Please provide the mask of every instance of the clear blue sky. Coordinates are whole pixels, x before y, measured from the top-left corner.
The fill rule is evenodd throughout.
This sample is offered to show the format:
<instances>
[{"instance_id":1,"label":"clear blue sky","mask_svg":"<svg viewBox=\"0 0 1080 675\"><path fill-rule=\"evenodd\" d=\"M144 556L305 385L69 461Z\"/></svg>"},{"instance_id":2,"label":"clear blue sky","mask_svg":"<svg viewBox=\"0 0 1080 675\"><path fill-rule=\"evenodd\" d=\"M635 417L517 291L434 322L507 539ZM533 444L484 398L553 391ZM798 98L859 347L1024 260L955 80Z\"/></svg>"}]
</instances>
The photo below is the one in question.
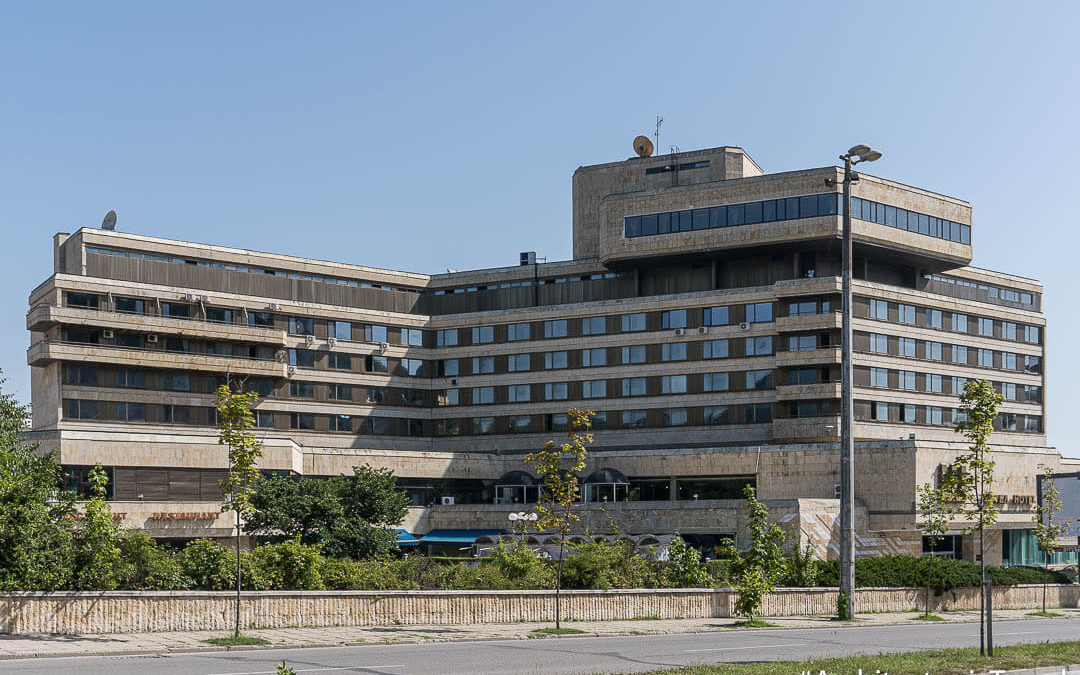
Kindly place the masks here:
<instances>
[{"instance_id":1,"label":"clear blue sky","mask_svg":"<svg viewBox=\"0 0 1080 675\"><path fill-rule=\"evenodd\" d=\"M625 159L635 134L651 132L657 112L666 117L660 145L690 149L730 144L743 146L768 172L829 165L844 148L864 140L886 151L873 173L969 200L975 205L975 265L1038 278L1045 283L1049 350L1049 437L1067 455L1080 456L1070 381L1080 380L1080 356L1067 346L1080 327L1072 294L1079 244L1072 204L1079 184L1077 122L1080 118L1080 3L916 2L495 3L61 2L6 4L0 12L5 37L0 42L0 196L5 245L0 255L0 359L11 391L29 400L25 321L28 292L51 273L51 234L98 224L111 207L125 231L425 272L514 264L519 250L535 250L553 260L570 258L571 174L578 165Z\"/></svg>"}]
</instances>

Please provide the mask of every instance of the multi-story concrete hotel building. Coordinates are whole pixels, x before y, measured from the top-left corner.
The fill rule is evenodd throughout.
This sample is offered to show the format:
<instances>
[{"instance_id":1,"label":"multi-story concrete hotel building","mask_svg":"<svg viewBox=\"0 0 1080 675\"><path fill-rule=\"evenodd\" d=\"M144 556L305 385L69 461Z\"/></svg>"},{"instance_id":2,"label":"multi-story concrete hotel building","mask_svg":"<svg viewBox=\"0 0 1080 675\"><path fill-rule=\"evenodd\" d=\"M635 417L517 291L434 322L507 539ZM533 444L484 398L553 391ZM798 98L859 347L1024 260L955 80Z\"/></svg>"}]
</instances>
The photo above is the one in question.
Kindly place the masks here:
<instances>
[{"instance_id":1,"label":"multi-story concrete hotel building","mask_svg":"<svg viewBox=\"0 0 1080 675\"><path fill-rule=\"evenodd\" d=\"M825 181L843 178L836 166L767 174L739 147L723 147L581 167L573 176L573 261L538 262L528 253L514 266L427 275L86 228L54 237L54 273L29 295L34 438L58 450L74 490L98 462L111 473L113 510L158 537L228 536L233 523L217 504L227 456L216 438L213 390L227 378L261 394L256 420L266 445L263 469L305 476L342 475L361 463L392 468L415 505L403 528L418 535L451 529L469 545L478 533L510 531L507 515L536 500L538 490L523 455L565 431L569 406L596 410L595 439L586 473L584 523L594 535L618 530L645 542L677 531L707 550L723 536L742 541L741 488L752 483L780 519L826 555L836 533L840 388L840 194ZM993 438L1002 511L988 558L1018 563L1033 559L1030 512L1040 463L1067 470L1072 464L1046 445L1044 322L1041 285L1032 279L970 267L976 231L968 202L864 174L853 201L857 544L859 553L921 551L915 490L966 447L954 430L959 389L967 379L989 379L1004 397ZM971 557L964 537L956 535L940 547Z\"/></svg>"}]
</instances>

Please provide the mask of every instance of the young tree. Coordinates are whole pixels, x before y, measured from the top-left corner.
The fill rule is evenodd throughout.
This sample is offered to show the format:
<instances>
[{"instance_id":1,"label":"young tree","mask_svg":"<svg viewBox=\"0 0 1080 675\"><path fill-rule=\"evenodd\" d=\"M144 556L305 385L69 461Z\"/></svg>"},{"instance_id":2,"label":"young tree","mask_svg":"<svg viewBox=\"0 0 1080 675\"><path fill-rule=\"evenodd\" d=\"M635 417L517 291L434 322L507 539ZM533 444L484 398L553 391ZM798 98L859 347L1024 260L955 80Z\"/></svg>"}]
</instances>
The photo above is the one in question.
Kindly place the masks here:
<instances>
[{"instance_id":1,"label":"young tree","mask_svg":"<svg viewBox=\"0 0 1080 675\"><path fill-rule=\"evenodd\" d=\"M120 544L122 537L121 528L113 521L110 508L106 500L108 483L107 474L98 464L89 473L90 495L84 506L79 530L78 545L75 555L75 587L79 590L114 590L117 586L122 564Z\"/></svg>"},{"instance_id":2,"label":"young tree","mask_svg":"<svg viewBox=\"0 0 1080 675\"><path fill-rule=\"evenodd\" d=\"M1035 526L1035 536L1044 558L1043 571L1042 613L1047 614L1046 597L1048 566L1052 550L1056 547L1057 540L1068 532L1068 524L1064 522L1055 522L1054 514L1061 511L1063 506L1060 496L1060 491L1056 488L1055 475L1051 467L1043 465L1044 471L1040 485L1041 490L1034 510L1033 519Z\"/></svg>"},{"instance_id":3,"label":"young tree","mask_svg":"<svg viewBox=\"0 0 1080 675\"><path fill-rule=\"evenodd\" d=\"M999 405L1004 398L995 392L989 381L969 380L965 384L960 397L961 418L954 429L969 441L969 452L957 458L944 477L944 491L956 512L968 523L964 530L965 534L978 534L978 544L981 587L986 584L985 557L985 531L997 521L998 513L997 501L993 491L994 462L990 458L990 438ZM986 656L985 635L985 594L980 591L980 653Z\"/></svg>"},{"instance_id":4,"label":"young tree","mask_svg":"<svg viewBox=\"0 0 1080 675\"><path fill-rule=\"evenodd\" d=\"M781 528L768 520L769 511L766 505L757 500L755 488L747 484L744 490L749 520L750 545L741 562L741 570L735 582L735 588L738 594L734 609L736 614L747 617L747 623L752 624L760 612L764 597L772 592L785 571L786 565L782 548L785 537Z\"/></svg>"},{"instance_id":5,"label":"young tree","mask_svg":"<svg viewBox=\"0 0 1080 675\"><path fill-rule=\"evenodd\" d=\"M925 538L931 549L928 562L925 599L925 616L930 617L930 595L934 556L934 548L949 530L950 522L950 516L946 496L940 487L935 488L932 484L926 483L917 487L918 501L918 508L922 518L922 529Z\"/></svg>"},{"instance_id":6,"label":"young tree","mask_svg":"<svg viewBox=\"0 0 1080 675\"><path fill-rule=\"evenodd\" d=\"M558 445L549 440L542 450L526 456L525 462L531 465L542 480L542 488L539 502L536 507L537 519L534 526L539 530L554 530L560 534L560 543L555 584L555 621L557 630L561 628L561 616L560 595L565 553L565 540L573 525L579 518L571 509L580 499L580 473L584 470L589 445L594 440L590 431L593 412L570 408L569 413L568 442Z\"/></svg>"},{"instance_id":7,"label":"young tree","mask_svg":"<svg viewBox=\"0 0 1080 675\"><path fill-rule=\"evenodd\" d=\"M228 447L229 472L220 482L223 498L222 511L233 511L236 519L236 611L234 636L240 637L240 623L241 587L242 580L240 548L243 520L252 511L251 496L255 489L259 478L259 472L256 463L262 455L263 443L257 439L254 431L255 421L252 409L259 397L255 392L241 393L232 391L226 383L216 389L218 420L219 443Z\"/></svg>"}]
</instances>

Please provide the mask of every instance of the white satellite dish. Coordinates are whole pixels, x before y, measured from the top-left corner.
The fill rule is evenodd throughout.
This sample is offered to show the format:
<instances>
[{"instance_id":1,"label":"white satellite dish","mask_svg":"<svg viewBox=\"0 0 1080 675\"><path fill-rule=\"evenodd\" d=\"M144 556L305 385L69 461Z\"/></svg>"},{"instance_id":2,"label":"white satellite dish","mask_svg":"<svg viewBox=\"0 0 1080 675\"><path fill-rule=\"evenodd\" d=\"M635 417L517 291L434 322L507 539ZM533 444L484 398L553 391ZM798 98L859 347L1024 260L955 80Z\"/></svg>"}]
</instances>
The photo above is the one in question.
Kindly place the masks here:
<instances>
[{"instance_id":1,"label":"white satellite dish","mask_svg":"<svg viewBox=\"0 0 1080 675\"><path fill-rule=\"evenodd\" d=\"M116 210L110 210L105 216L102 222L101 229L110 231L114 231L116 227L117 215Z\"/></svg>"}]
</instances>

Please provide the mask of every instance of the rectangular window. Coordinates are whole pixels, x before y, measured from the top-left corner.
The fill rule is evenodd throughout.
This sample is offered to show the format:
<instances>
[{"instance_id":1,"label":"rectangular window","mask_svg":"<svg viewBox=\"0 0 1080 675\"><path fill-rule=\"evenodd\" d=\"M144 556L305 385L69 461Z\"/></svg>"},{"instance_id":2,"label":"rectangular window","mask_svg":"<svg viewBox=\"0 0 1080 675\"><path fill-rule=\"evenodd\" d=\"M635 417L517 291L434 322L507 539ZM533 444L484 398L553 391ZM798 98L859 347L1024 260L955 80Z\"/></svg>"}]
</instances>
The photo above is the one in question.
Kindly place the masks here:
<instances>
[{"instance_id":1,"label":"rectangular window","mask_svg":"<svg viewBox=\"0 0 1080 675\"><path fill-rule=\"evenodd\" d=\"M1017 355L1013 353L1002 352L1002 368L1010 370L1016 370L1017 364Z\"/></svg>"},{"instance_id":2,"label":"rectangular window","mask_svg":"<svg viewBox=\"0 0 1080 675\"><path fill-rule=\"evenodd\" d=\"M327 322L328 332L328 337L332 337L339 340L352 340L352 326L351 322L345 321L334 321L332 320Z\"/></svg>"},{"instance_id":3,"label":"rectangular window","mask_svg":"<svg viewBox=\"0 0 1080 675\"><path fill-rule=\"evenodd\" d=\"M587 399L590 398L602 398L606 397L606 380L592 380L590 381L584 381L583 384L582 397Z\"/></svg>"},{"instance_id":4,"label":"rectangular window","mask_svg":"<svg viewBox=\"0 0 1080 675\"><path fill-rule=\"evenodd\" d=\"M549 352L545 353L545 369L564 369L568 367L568 351L557 351L555 352Z\"/></svg>"},{"instance_id":5,"label":"rectangular window","mask_svg":"<svg viewBox=\"0 0 1080 675\"><path fill-rule=\"evenodd\" d=\"M494 342L494 326L479 326L472 328L472 344L484 344Z\"/></svg>"},{"instance_id":6,"label":"rectangular window","mask_svg":"<svg viewBox=\"0 0 1080 675\"><path fill-rule=\"evenodd\" d=\"M387 327L383 325L374 325L370 324L364 326L364 340L367 342L375 342L379 343L388 342L387 335Z\"/></svg>"},{"instance_id":7,"label":"rectangular window","mask_svg":"<svg viewBox=\"0 0 1080 675\"><path fill-rule=\"evenodd\" d=\"M1014 401L1017 399L1017 389L1016 384L1003 382L1001 384L1001 394L1004 399Z\"/></svg>"},{"instance_id":8,"label":"rectangular window","mask_svg":"<svg viewBox=\"0 0 1080 675\"><path fill-rule=\"evenodd\" d=\"M622 412L622 426L626 428L638 428L645 427L647 423L647 412L644 410L626 410Z\"/></svg>"},{"instance_id":9,"label":"rectangular window","mask_svg":"<svg viewBox=\"0 0 1080 675\"><path fill-rule=\"evenodd\" d=\"M1002 321L1002 336L1004 339L1015 340L1017 339L1017 324L1012 322L1006 322Z\"/></svg>"},{"instance_id":10,"label":"rectangular window","mask_svg":"<svg viewBox=\"0 0 1080 675\"><path fill-rule=\"evenodd\" d=\"M773 321L772 303L754 303L746 305L746 321L750 323L765 323Z\"/></svg>"},{"instance_id":11,"label":"rectangular window","mask_svg":"<svg viewBox=\"0 0 1080 675\"><path fill-rule=\"evenodd\" d=\"M130 388L145 388L145 374L143 371L131 369L119 369L116 375L116 386Z\"/></svg>"},{"instance_id":12,"label":"rectangular window","mask_svg":"<svg viewBox=\"0 0 1080 675\"><path fill-rule=\"evenodd\" d=\"M999 413L998 418L1000 422L1000 429L1005 430L1013 431L1017 430L1017 415L1014 413Z\"/></svg>"},{"instance_id":13,"label":"rectangular window","mask_svg":"<svg viewBox=\"0 0 1080 675\"><path fill-rule=\"evenodd\" d=\"M636 378L626 378L622 379L622 396L642 396L646 395L646 378L642 377Z\"/></svg>"},{"instance_id":14,"label":"rectangular window","mask_svg":"<svg viewBox=\"0 0 1080 675\"><path fill-rule=\"evenodd\" d=\"M662 394L681 394L687 392L687 380L686 375L671 375L662 377Z\"/></svg>"},{"instance_id":15,"label":"rectangular window","mask_svg":"<svg viewBox=\"0 0 1080 675\"><path fill-rule=\"evenodd\" d=\"M389 372L388 361L386 356L368 355L365 360L366 369L370 372Z\"/></svg>"},{"instance_id":16,"label":"rectangular window","mask_svg":"<svg viewBox=\"0 0 1080 675\"><path fill-rule=\"evenodd\" d=\"M352 391L352 386L348 384L328 384L329 394L329 399L333 400L352 401L353 396Z\"/></svg>"},{"instance_id":17,"label":"rectangular window","mask_svg":"<svg viewBox=\"0 0 1080 675\"><path fill-rule=\"evenodd\" d=\"M274 413L273 411L255 410L255 415L256 427L261 428L274 428L275 424Z\"/></svg>"},{"instance_id":18,"label":"rectangular window","mask_svg":"<svg viewBox=\"0 0 1080 675\"><path fill-rule=\"evenodd\" d=\"M1041 396L1041 387L1037 385L1023 385L1023 401L1031 403L1040 403L1042 399Z\"/></svg>"},{"instance_id":19,"label":"rectangular window","mask_svg":"<svg viewBox=\"0 0 1080 675\"><path fill-rule=\"evenodd\" d=\"M870 318L884 320L888 320L888 302L883 300L870 299L870 303L869 314Z\"/></svg>"},{"instance_id":20,"label":"rectangular window","mask_svg":"<svg viewBox=\"0 0 1080 675\"><path fill-rule=\"evenodd\" d=\"M703 324L706 326L721 326L730 324L729 315L729 307L725 306L719 306L704 309Z\"/></svg>"},{"instance_id":21,"label":"rectangular window","mask_svg":"<svg viewBox=\"0 0 1080 675\"><path fill-rule=\"evenodd\" d=\"M494 403L494 388L489 386L487 387L474 387L472 390L472 404L477 405L490 404Z\"/></svg>"},{"instance_id":22,"label":"rectangular window","mask_svg":"<svg viewBox=\"0 0 1080 675\"><path fill-rule=\"evenodd\" d=\"M814 368L802 368L798 369L793 369L789 371L789 385L806 385L819 383L818 370ZM827 372L824 372L821 381L826 381ZM827 369L822 370L827 371Z\"/></svg>"},{"instance_id":23,"label":"rectangular window","mask_svg":"<svg viewBox=\"0 0 1080 675\"><path fill-rule=\"evenodd\" d=\"M888 387L888 370L884 368L871 367L870 372L870 385L876 387Z\"/></svg>"},{"instance_id":24,"label":"rectangular window","mask_svg":"<svg viewBox=\"0 0 1080 675\"><path fill-rule=\"evenodd\" d=\"M993 350L985 349L978 349L978 365L982 367L986 367L990 368L994 367Z\"/></svg>"},{"instance_id":25,"label":"rectangular window","mask_svg":"<svg viewBox=\"0 0 1080 675\"><path fill-rule=\"evenodd\" d=\"M926 419L928 424L935 425L942 425L943 421L942 408L938 406L926 406Z\"/></svg>"},{"instance_id":26,"label":"rectangular window","mask_svg":"<svg viewBox=\"0 0 1080 675\"><path fill-rule=\"evenodd\" d=\"M621 316L621 328L622 332L638 332L646 330L646 315L643 313L636 313Z\"/></svg>"},{"instance_id":27,"label":"rectangular window","mask_svg":"<svg viewBox=\"0 0 1080 675\"><path fill-rule=\"evenodd\" d=\"M869 336L869 343L870 351L875 353L888 354L888 336L883 334L871 333Z\"/></svg>"},{"instance_id":28,"label":"rectangular window","mask_svg":"<svg viewBox=\"0 0 1080 675\"><path fill-rule=\"evenodd\" d=\"M76 307L92 309L97 309L99 306L99 296L80 293L67 292L67 305L71 307Z\"/></svg>"},{"instance_id":29,"label":"rectangular window","mask_svg":"<svg viewBox=\"0 0 1080 675\"><path fill-rule=\"evenodd\" d=\"M141 299L120 297L115 298L115 311L122 313L141 314L145 314L145 301ZM207 320L211 322L210 311L217 308L207 308ZM223 313L228 311L231 317L231 310L216 310Z\"/></svg>"},{"instance_id":30,"label":"rectangular window","mask_svg":"<svg viewBox=\"0 0 1080 675\"><path fill-rule=\"evenodd\" d=\"M872 402L872 419L876 421L889 421L889 404L886 402Z\"/></svg>"},{"instance_id":31,"label":"rectangular window","mask_svg":"<svg viewBox=\"0 0 1080 675\"><path fill-rule=\"evenodd\" d=\"M768 403L754 404L745 406L745 422L750 423L767 423L772 422L772 404Z\"/></svg>"},{"instance_id":32,"label":"rectangular window","mask_svg":"<svg viewBox=\"0 0 1080 675\"><path fill-rule=\"evenodd\" d=\"M994 322L992 319L979 317L977 321L977 329L979 335L993 337L994 335Z\"/></svg>"},{"instance_id":33,"label":"rectangular window","mask_svg":"<svg viewBox=\"0 0 1080 675\"><path fill-rule=\"evenodd\" d=\"M759 389L769 389L773 387L772 370L755 370L746 372L746 389L750 390Z\"/></svg>"},{"instance_id":34,"label":"rectangular window","mask_svg":"<svg viewBox=\"0 0 1080 675\"><path fill-rule=\"evenodd\" d=\"M289 383L290 396L294 398L314 398L314 383L294 380Z\"/></svg>"},{"instance_id":35,"label":"rectangular window","mask_svg":"<svg viewBox=\"0 0 1080 675\"><path fill-rule=\"evenodd\" d=\"M165 373L163 381L164 390L177 391L190 391L190 378L188 373Z\"/></svg>"},{"instance_id":36,"label":"rectangular window","mask_svg":"<svg viewBox=\"0 0 1080 675\"><path fill-rule=\"evenodd\" d=\"M706 392L720 392L729 390L729 374L725 372L719 372L717 373L705 373L703 376L703 390Z\"/></svg>"},{"instance_id":37,"label":"rectangular window","mask_svg":"<svg viewBox=\"0 0 1080 675\"><path fill-rule=\"evenodd\" d=\"M646 359L646 349L644 345L639 345L635 346L627 346L622 348L622 364L634 364L645 363Z\"/></svg>"},{"instance_id":38,"label":"rectangular window","mask_svg":"<svg viewBox=\"0 0 1080 675\"><path fill-rule=\"evenodd\" d=\"M366 402L371 403L386 403L388 396L386 387L367 387Z\"/></svg>"},{"instance_id":39,"label":"rectangular window","mask_svg":"<svg viewBox=\"0 0 1080 675\"><path fill-rule=\"evenodd\" d=\"M715 340L703 342L703 359L711 359L728 358L729 354L729 347L728 340Z\"/></svg>"},{"instance_id":40,"label":"rectangular window","mask_svg":"<svg viewBox=\"0 0 1080 675\"><path fill-rule=\"evenodd\" d=\"M912 338L900 337L902 338L898 338L898 351L899 355L909 357L916 357L916 341Z\"/></svg>"},{"instance_id":41,"label":"rectangular window","mask_svg":"<svg viewBox=\"0 0 1080 675\"><path fill-rule=\"evenodd\" d=\"M602 348L598 348L594 349L588 349L582 350L582 367L597 367L606 365L606 349Z\"/></svg>"},{"instance_id":42,"label":"rectangular window","mask_svg":"<svg viewBox=\"0 0 1080 675\"><path fill-rule=\"evenodd\" d=\"M507 341L521 341L530 339L530 323L517 323L507 325Z\"/></svg>"},{"instance_id":43,"label":"rectangular window","mask_svg":"<svg viewBox=\"0 0 1080 675\"><path fill-rule=\"evenodd\" d=\"M662 345L662 361L684 361L687 357L687 343L666 343Z\"/></svg>"},{"instance_id":44,"label":"rectangular window","mask_svg":"<svg viewBox=\"0 0 1080 675\"><path fill-rule=\"evenodd\" d=\"M328 427L329 431L344 432L351 432L353 428L351 415L333 414L329 416L329 423Z\"/></svg>"},{"instance_id":45,"label":"rectangular window","mask_svg":"<svg viewBox=\"0 0 1080 675\"><path fill-rule=\"evenodd\" d=\"M685 328L687 325L687 314L686 310L669 310L661 313L661 328L666 329Z\"/></svg>"},{"instance_id":46,"label":"rectangular window","mask_svg":"<svg viewBox=\"0 0 1080 675\"><path fill-rule=\"evenodd\" d=\"M315 353L313 350L294 348L289 348L289 364L294 366L306 368L314 368Z\"/></svg>"},{"instance_id":47,"label":"rectangular window","mask_svg":"<svg viewBox=\"0 0 1080 675\"><path fill-rule=\"evenodd\" d=\"M248 321L249 327L256 327L273 328L275 321L273 313L263 312L248 312Z\"/></svg>"},{"instance_id":48,"label":"rectangular window","mask_svg":"<svg viewBox=\"0 0 1080 675\"><path fill-rule=\"evenodd\" d=\"M314 430L314 418L313 414L292 412L294 413L290 413L290 428L294 429L309 430Z\"/></svg>"},{"instance_id":49,"label":"rectangular window","mask_svg":"<svg viewBox=\"0 0 1080 675\"><path fill-rule=\"evenodd\" d=\"M931 374L926 374L926 390L935 393L942 393L942 375L938 374Z\"/></svg>"},{"instance_id":50,"label":"rectangular window","mask_svg":"<svg viewBox=\"0 0 1080 675\"><path fill-rule=\"evenodd\" d=\"M461 434L461 425L460 420L454 419L448 419L444 420L440 420L436 422L436 434L442 436L456 436Z\"/></svg>"},{"instance_id":51,"label":"rectangular window","mask_svg":"<svg viewBox=\"0 0 1080 675\"><path fill-rule=\"evenodd\" d=\"M122 421L133 422L145 422L145 404L141 403L129 403L121 402L117 404L117 419Z\"/></svg>"},{"instance_id":52,"label":"rectangular window","mask_svg":"<svg viewBox=\"0 0 1080 675\"><path fill-rule=\"evenodd\" d=\"M789 351L800 351L817 350L817 335L798 335L798 336L789 336Z\"/></svg>"},{"instance_id":53,"label":"rectangular window","mask_svg":"<svg viewBox=\"0 0 1080 675\"><path fill-rule=\"evenodd\" d=\"M522 384L520 385L508 385L507 388L508 402L528 402L531 398L531 393L530 386L526 384Z\"/></svg>"},{"instance_id":54,"label":"rectangular window","mask_svg":"<svg viewBox=\"0 0 1080 675\"><path fill-rule=\"evenodd\" d=\"M912 404L901 404L901 410L902 420L906 423L914 423L916 420L916 406Z\"/></svg>"},{"instance_id":55,"label":"rectangular window","mask_svg":"<svg viewBox=\"0 0 1080 675\"><path fill-rule=\"evenodd\" d=\"M289 317L289 333L295 335L314 335L314 319L307 317Z\"/></svg>"},{"instance_id":56,"label":"rectangular window","mask_svg":"<svg viewBox=\"0 0 1080 675\"><path fill-rule=\"evenodd\" d=\"M544 338L562 338L567 336L567 320L553 320L544 322Z\"/></svg>"},{"instance_id":57,"label":"rectangular window","mask_svg":"<svg viewBox=\"0 0 1080 675\"><path fill-rule=\"evenodd\" d=\"M729 410L728 406L708 406L703 409L703 422L707 425L711 425L728 424L730 420Z\"/></svg>"},{"instance_id":58,"label":"rectangular window","mask_svg":"<svg viewBox=\"0 0 1080 675\"><path fill-rule=\"evenodd\" d=\"M192 314L192 305L173 302L161 302L161 315L165 317L185 319L191 318Z\"/></svg>"},{"instance_id":59,"label":"rectangular window","mask_svg":"<svg viewBox=\"0 0 1080 675\"><path fill-rule=\"evenodd\" d=\"M472 425L473 433L479 435L484 435L493 434L495 431L495 417L480 417L472 419Z\"/></svg>"},{"instance_id":60,"label":"rectangular window","mask_svg":"<svg viewBox=\"0 0 1080 675\"><path fill-rule=\"evenodd\" d=\"M967 378L954 376L951 379L951 393L955 395L961 394L967 381Z\"/></svg>"},{"instance_id":61,"label":"rectangular window","mask_svg":"<svg viewBox=\"0 0 1080 675\"><path fill-rule=\"evenodd\" d=\"M1040 340L1040 328L1036 326L1024 326L1024 342L1039 344Z\"/></svg>"},{"instance_id":62,"label":"rectangular window","mask_svg":"<svg viewBox=\"0 0 1080 675\"><path fill-rule=\"evenodd\" d=\"M375 435L389 435L393 432L392 419L384 417L368 417L367 419L368 433Z\"/></svg>"},{"instance_id":63,"label":"rectangular window","mask_svg":"<svg viewBox=\"0 0 1080 675\"><path fill-rule=\"evenodd\" d=\"M495 372L495 358L490 356L488 357L474 357L472 360L472 374L490 374Z\"/></svg>"},{"instance_id":64,"label":"rectangular window","mask_svg":"<svg viewBox=\"0 0 1080 675\"><path fill-rule=\"evenodd\" d=\"M688 412L686 408L673 408L671 409L666 409L662 411L662 422L663 426L686 426L688 419Z\"/></svg>"},{"instance_id":65,"label":"rectangular window","mask_svg":"<svg viewBox=\"0 0 1080 675\"><path fill-rule=\"evenodd\" d=\"M70 399L66 401L66 409L67 417L73 419L98 419L99 414L98 401Z\"/></svg>"},{"instance_id":66,"label":"rectangular window","mask_svg":"<svg viewBox=\"0 0 1080 675\"><path fill-rule=\"evenodd\" d=\"M951 352L952 352L951 359L952 363L961 363L965 364L968 363L967 347L960 345L952 345Z\"/></svg>"},{"instance_id":67,"label":"rectangular window","mask_svg":"<svg viewBox=\"0 0 1080 675\"><path fill-rule=\"evenodd\" d=\"M441 392L437 399L438 406L457 406L460 402L460 394L458 389L446 389Z\"/></svg>"},{"instance_id":68,"label":"rectangular window","mask_svg":"<svg viewBox=\"0 0 1080 675\"><path fill-rule=\"evenodd\" d=\"M1024 418L1024 428L1025 432L1042 433L1041 416L1026 415Z\"/></svg>"},{"instance_id":69,"label":"rectangular window","mask_svg":"<svg viewBox=\"0 0 1080 675\"><path fill-rule=\"evenodd\" d=\"M530 354L516 354L507 356L508 366L508 372L524 372L530 370Z\"/></svg>"},{"instance_id":70,"label":"rectangular window","mask_svg":"<svg viewBox=\"0 0 1080 675\"><path fill-rule=\"evenodd\" d=\"M345 370L351 370L352 366L351 355L346 353L336 352L330 352L328 355L328 369Z\"/></svg>"},{"instance_id":71,"label":"rectangular window","mask_svg":"<svg viewBox=\"0 0 1080 675\"><path fill-rule=\"evenodd\" d=\"M952 313L952 328L954 331L966 333L968 331L967 324L968 324L967 315L956 313Z\"/></svg>"},{"instance_id":72,"label":"rectangular window","mask_svg":"<svg viewBox=\"0 0 1080 675\"><path fill-rule=\"evenodd\" d=\"M925 355L927 359L941 361L943 357L943 343L928 341L925 344Z\"/></svg>"},{"instance_id":73,"label":"rectangular window","mask_svg":"<svg viewBox=\"0 0 1080 675\"><path fill-rule=\"evenodd\" d=\"M788 314L792 317L813 315L817 313L817 305L816 301L800 301L796 302L790 302Z\"/></svg>"},{"instance_id":74,"label":"rectangular window","mask_svg":"<svg viewBox=\"0 0 1080 675\"><path fill-rule=\"evenodd\" d=\"M459 375L459 359L445 359L438 362L438 372L439 376L450 377L454 377Z\"/></svg>"},{"instance_id":75,"label":"rectangular window","mask_svg":"<svg viewBox=\"0 0 1080 675\"><path fill-rule=\"evenodd\" d=\"M1031 373L1042 373L1041 360L1041 356L1024 355L1024 371Z\"/></svg>"},{"instance_id":76,"label":"rectangular window","mask_svg":"<svg viewBox=\"0 0 1080 675\"><path fill-rule=\"evenodd\" d=\"M409 346L423 346L423 333L422 329L408 328L401 328L401 344Z\"/></svg>"},{"instance_id":77,"label":"rectangular window","mask_svg":"<svg viewBox=\"0 0 1080 675\"><path fill-rule=\"evenodd\" d=\"M234 310L214 307L208 307L205 309L206 315L206 320L211 323L230 324L234 323ZM140 309L137 313L143 313Z\"/></svg>"},{"instance_id":78,"label":"rectangular window","mask_svg":"<svg viewBox=\"0 0 1080 675\"><path fill-rule=\"evenodd\" d=\"M758 337L747 337L745 343L747 356L755 356L768 355L772 354L772 336L760 336Z\"/></svg>"},{"instance_id":79,"label":"rectangular window","mask_svg":"<svg viewBox=\"0 0 1080 675\"><path fill-rule=\"evenodd\" d=\"M926 314L927 326L935 328L942 328L942 311L938 309L927 309Z\"/></svg>"},{"instance_id":80,"label":"rectangular window","mask_svg":"<svg viewBox=\"0 0 1080 675\"><path fill-rule=\"evenodd\" d=\"M68 383L83 386L98 386L98 369L94 366L81 365L77 366L73 365L69 365L66 369Z\"/></svg>"},{"instance_id":81,"label":"rectangular window","mask_svg":"<svg viewBox=\"0 0 1080 675\"><path fill-rule=\"evenodd\" d=\"M413 377L418 377L422 375L423 367L423 361L419 359L403 358L400 363L400 371L402 375Z\"/></svg>"},{"instance_id":82,"label":"rectangular window","mask_svg":"<svg viewBox=\"0 0 1080 675\"><path fill-rule=\"evenodd\" d=\"M606 317L600 316L598 317L588 317L582 319L582 335L601 335L606 333L607 323Z\"/></svg>"},{"instance_id":83,"label":"rectangular window","mask_svg":"<svg viewBox=\"0 0 1080 675\"><path fill-rule=\"evenodd\" d=\"M522 433L530 431L531 425L531 417L526 415L527 416L511 416L507 418L507 428L510 433Z\"/></svg>"},{"instance_id":84,"label":"rectangular window","mask_svg":"<svg viewBox=\"0 0 1080 675\"><path fill-rule=\"evenodd\" d=\"M554 400L566 400L568 397L568 383L564 382L557 382L555 383L545 383L545 400L551 401Z\"/></svg>"},{"instance_id":85,"label":"rectangular window","mask_svg":"<svg viewBox=\"0 0 1080 675\"><path fill-rule=\"evenodd\" d=\"M458 329L444 329L436 331L436 342L437 346L456 346L459 344Z\"/></svg>"},{"instance_id":86,"label":"rectangular window","mask_svg":"<svg viewBox=\"0 0 1080 675\"><path fill-rule=\"evenodd\" d=\"M904 304L898 304L898 320L902 323L915 324L915 306Z\"/></svg>"}]
</instances>

